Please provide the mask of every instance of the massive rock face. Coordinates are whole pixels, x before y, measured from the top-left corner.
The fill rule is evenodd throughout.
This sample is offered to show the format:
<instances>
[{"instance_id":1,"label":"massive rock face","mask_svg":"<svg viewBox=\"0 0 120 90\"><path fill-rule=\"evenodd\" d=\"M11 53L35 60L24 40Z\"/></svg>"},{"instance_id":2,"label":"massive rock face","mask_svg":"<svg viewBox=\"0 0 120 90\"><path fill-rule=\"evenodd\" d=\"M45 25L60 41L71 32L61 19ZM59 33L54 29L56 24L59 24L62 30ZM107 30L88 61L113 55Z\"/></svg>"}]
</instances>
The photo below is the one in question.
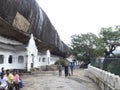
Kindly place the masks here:
<instances>
[{"instance_id":1,"label":"massive rock face","mask_svg":"<svg viewBox=\"0 0 120 90\"><path fill-rule=\"evenodd\" d=\"M22 42L26 44L29 39L30 35L32 32L35 38L36 36L36 43L40 52L40 50L45 50L50 49L50 51L54 54L59 55L63 57L65 57L66 56L68 51L68 47L61 41L57 32L54 27L51 23L48 17L45 13L38 5L35 0L0 0L0 34L9 38L17 40Z\"/></svg>"}]
</instances>

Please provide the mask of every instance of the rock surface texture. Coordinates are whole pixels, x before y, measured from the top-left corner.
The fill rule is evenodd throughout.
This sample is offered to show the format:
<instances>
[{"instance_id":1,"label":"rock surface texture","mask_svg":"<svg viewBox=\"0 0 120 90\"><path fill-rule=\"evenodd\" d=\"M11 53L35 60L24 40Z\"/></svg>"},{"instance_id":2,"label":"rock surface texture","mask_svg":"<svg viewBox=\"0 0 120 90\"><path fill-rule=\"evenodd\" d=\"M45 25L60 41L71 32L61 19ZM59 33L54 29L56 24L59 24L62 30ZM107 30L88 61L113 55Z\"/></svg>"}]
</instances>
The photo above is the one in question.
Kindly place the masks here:
<instances>
[{"instance_id":1,"label":"rock surface texture","mask_svg":"<svg viewBox=\"0 0 120 90\"><path fill-rule=\"evenodd\" d=\"M51 23L48 17L45 12L41 9L35 0L0 0L0 31L1 35L5 36L6 37L20 41L24 43L28 43L27 42L30 37L31 32L32 33L36 39L36 45L37 45L39 50L45 50L50 49L50 51L54 54L59 55L64 57L66 56L69 49L68 48L66 44L60 40L60 38L57 32L54 27Z\"/></svg>"}]
</instances>

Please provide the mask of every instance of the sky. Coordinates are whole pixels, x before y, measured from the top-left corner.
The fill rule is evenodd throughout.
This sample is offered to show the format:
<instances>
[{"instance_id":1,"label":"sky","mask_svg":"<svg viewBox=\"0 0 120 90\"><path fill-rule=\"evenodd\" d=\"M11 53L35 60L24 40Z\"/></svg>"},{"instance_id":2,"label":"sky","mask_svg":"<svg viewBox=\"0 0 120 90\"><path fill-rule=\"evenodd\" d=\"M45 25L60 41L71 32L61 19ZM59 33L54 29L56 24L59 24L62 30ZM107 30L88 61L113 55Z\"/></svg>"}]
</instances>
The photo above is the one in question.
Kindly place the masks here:
<instances>
[{"instance_id":1,"label":"sky","mask_svg":"<svg viewBox=\"0 0 120 90\"><path fill-rule=\"evenodd\" d=\"M100 28L107 27L113 27L117 25L120 25L120 0L36 0L40 6L42 8L49 18L51 22L57 31L60 37L60 38L64 43L69 44L70 44L71 38L72 35L77 34L85 34L90 32L96 34L97 36L100 31Z\"/></svg>"}]
</instances>

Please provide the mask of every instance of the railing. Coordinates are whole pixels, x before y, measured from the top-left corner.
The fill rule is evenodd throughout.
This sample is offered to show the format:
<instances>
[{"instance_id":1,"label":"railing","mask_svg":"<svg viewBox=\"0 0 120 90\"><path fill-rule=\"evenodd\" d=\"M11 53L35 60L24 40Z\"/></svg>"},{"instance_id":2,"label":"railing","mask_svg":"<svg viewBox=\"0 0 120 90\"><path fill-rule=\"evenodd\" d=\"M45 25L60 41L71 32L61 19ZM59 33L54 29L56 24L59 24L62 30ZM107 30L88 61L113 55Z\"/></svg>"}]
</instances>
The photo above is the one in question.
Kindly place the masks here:
<instances>
[{"instance_id":1,"label":"railing","mask_svg":"<svg viewBox=\"0 0 120 90\"><path fill-rule=\"evenodd\" d=\"M90 65L88 65L88 69L85 69L84 75L89 77L90 78L97 84L98 84L98 85L101 89L102 90L120 90L120 77L117 75L115 75L109 72L103 70Z\"/></svg>"},{"instance_id":2,"label":"railing","mask_svg":"<svg viewBox=\"0 0 120 90\"><path fill-rule=\"evenodd\" d=\"M120 77L120 58L104 58L106 59L102 58L96 58L98 59L91 60L91 65L93 66L101 69L115 74L115 75L119 75Z\"/></svg>"}]
</instances>

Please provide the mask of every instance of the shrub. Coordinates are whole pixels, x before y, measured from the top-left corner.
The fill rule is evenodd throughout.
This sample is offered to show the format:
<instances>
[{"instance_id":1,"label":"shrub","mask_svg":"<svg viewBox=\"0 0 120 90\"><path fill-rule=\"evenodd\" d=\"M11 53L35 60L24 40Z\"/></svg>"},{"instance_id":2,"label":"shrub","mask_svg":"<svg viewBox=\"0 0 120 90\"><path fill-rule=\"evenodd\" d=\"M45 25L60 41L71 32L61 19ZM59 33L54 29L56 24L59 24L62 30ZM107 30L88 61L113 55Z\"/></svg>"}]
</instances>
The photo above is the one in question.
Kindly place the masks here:
<instances>
[{"instance_id":1,"label":"shrub","mask_svg":"<svg viewBox=\"0 0 120 90\"><path fill-rule=\"evenodd\" d=\"M111 62L108 66L108 71L117 75L120 75L120 61L116 60L117 61Z\"/></svg>"},{"instance_id":2,"label":"shrub","mask_svg":"<svg viewBox=\"0 0 120 90\"><path fill-rule=\"evenodd\" d=\"M55 65L58 65L60 63L63 67L65 64L65 60L63 59L61 59L57 61L56 60Z\"/></svg>"}]
</instances>

